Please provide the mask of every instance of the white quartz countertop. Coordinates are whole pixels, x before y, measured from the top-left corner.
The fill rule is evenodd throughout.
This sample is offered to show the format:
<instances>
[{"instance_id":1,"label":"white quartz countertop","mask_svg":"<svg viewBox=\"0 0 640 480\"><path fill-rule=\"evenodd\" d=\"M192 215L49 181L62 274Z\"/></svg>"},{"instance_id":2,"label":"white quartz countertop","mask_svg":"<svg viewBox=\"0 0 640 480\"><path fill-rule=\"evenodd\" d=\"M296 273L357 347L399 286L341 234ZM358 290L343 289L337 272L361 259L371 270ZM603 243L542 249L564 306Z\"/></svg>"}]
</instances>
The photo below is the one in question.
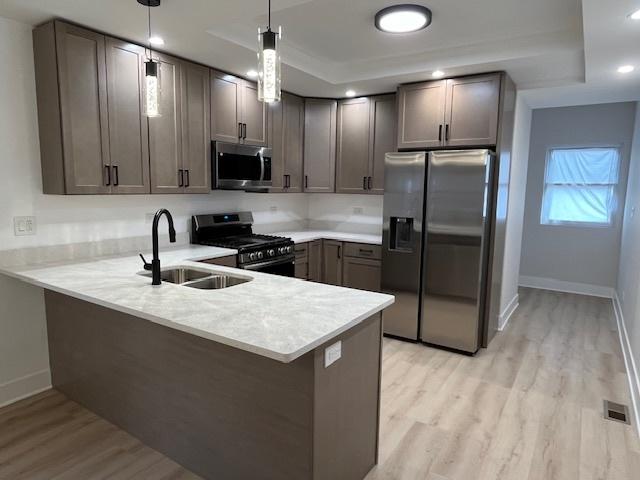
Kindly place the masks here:
<instances>
[{"instance_id":1,"label":"white quartz countertop","mask_svg":"<svg viewBox=\"0 0 640 480\"><path fill-rule=\"evenodd\" d=\"M161 249L160 256L163 269L178 265L250 278L249 282L218 290L201 290L164 282L159 286L151 286L150 278L137 274L143 272L141 259L136 255L106 257L74 262L13 267L0 267L0 272L28 283L135 316L172 328L283 362L290 362L337 336L393 303L395 297L383 294L321 284L285 277L201 263L195 261L236 254L235 250L201 246L188 246L174 249ZM308 232L311 238L322 232Z\"/></svg>"},{"instance_id":2,"label":"white quartz countertop","mask_svg":"<svg viewBox=\"0 0 640 480\"><path fill-rule=\"evenodd\" d=\"M382 243L382 236L380 235L353 233L340 232L328 230L309 230L307 231L292 231L278 232L273 235L278 235L291 238L296 243L302 243L322 239L368 244L381 245Z\"/></svg>"}]
</instances>

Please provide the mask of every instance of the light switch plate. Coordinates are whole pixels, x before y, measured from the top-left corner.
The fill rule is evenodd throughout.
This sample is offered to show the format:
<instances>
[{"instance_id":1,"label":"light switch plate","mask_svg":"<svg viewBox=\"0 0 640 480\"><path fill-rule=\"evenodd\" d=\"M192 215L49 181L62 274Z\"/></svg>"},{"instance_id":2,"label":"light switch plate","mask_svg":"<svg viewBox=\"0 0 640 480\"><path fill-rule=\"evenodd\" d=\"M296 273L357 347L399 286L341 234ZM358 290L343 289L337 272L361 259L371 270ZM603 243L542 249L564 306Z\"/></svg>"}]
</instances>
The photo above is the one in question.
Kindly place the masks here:
<instances>
[{"instance_id":1,"label":"light switch plate","mask_svg":"<svg viewBox=\"0 0 640 480\"><path fill-rule=\"evenodd\" d=\"M357 207L353 207L353 213L359 215L363 214L364 210L364 208L363 207L359 207L355 206Z\"/></svg>"},{"instance_id":2,"label":"light switch plate","mask_svg":"<svg viewBox=\"0 0 640 480\"><path fill-rule=\"evenodd\" d=\"M18 217L14 217L14 232L15 236L20 236L35 235L36 231L36 217L32 216L20 216Z\"/></svg>"},{"instance_id":3,"label":"light switch plate","mask_svg":"<svg viewBox=\"0 0 640 480\"><path fill-rule=\"evenodd\" d=\"M334 363L341 358L341 341L338 341L325 349L324 364L325 368L329 367L330 365Z\"/></svg>"}]
</instances>

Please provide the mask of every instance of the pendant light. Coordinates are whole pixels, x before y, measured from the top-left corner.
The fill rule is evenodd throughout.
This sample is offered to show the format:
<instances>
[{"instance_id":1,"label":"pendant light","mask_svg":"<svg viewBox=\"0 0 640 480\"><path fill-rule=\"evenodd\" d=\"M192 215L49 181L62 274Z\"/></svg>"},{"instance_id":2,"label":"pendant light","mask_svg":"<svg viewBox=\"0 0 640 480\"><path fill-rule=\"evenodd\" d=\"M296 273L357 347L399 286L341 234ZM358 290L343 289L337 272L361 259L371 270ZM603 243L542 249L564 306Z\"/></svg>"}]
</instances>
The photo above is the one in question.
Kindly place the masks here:
<instances>
[{"instance_id":1,"label":"pendant light","mask_svg":"<svg viewBox=\"0 0 640 480\"><path fill-rule=\"evenodd\" d=\"M271 31L271 0L268 0L268 26L265 32L258 29L259 48L258 55L258 100L268 103L280 101L281 97L281 62L279 48L279 42L281 38L281 28L279 28L278 33Z\"/></svg>"},{"instance_id":2,"label":"pendant light","mask_svg":"<svg viewBox=\"0 0 640 480\"><path fill-rule=\"evenodd\" d=\"M137 0L139 3L148 8L148 36L149 40L148 55L148 60L144 63L145 67L144 102L143 112L148 117L156 117L160 116L160 102L161 92L160 75L161 71L159 62L153 60L151 21L151 7L156 7L160 5L160 0Z\"/></svg>"}]
</instances>

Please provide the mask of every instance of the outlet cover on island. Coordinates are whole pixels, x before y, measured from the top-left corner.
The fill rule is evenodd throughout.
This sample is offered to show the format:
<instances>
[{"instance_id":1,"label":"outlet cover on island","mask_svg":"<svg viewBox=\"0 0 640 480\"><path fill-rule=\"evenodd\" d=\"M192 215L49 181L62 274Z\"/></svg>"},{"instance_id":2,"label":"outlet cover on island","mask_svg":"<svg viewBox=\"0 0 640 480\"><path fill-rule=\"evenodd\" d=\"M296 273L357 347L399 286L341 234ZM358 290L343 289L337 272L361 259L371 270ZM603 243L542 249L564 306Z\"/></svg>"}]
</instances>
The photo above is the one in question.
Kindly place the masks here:
<instances>
[{"instance_id":1,"label":"outlet cover on island","mask_svg":"<svg viewBox=\"0 0 640 480\"><path fill-rule=\"evenodd\" d=\"M363 214L364 210L364 208L362 207L353 207L353 213L357 215L359 215Z\"/></svg>"},{"instance_id":2,"label":"outlet cover on island","mask_svg":"<svg viewBox=\"0 0 640 480\"><path fill-rule=\"evenodd\" d=\"M36 231L36 217L32 216L21 216L19 217L14 217L14 232L15 236L20 236L35 235Z\"/></svg>"},{"instance_id":3,"label":"outlet cover on island","mask_svg":"<svg viewBox=\"0 0 640 480\"><path fill-rule=\"evenodd\" d=\"M278 208L277 206L270 206L270 211L273 212L277 212Z\"/></svg>"},{"instance_id":4,"label":"outlet cover on island","mask_svg":"<svg viewBox=\"0 0 640 480\"><path fill-rule=\"evenodd\" d=\"M325 349L324 364L325 368L329 367L330 365L334 363L341 358L341 341L338 341Z\"/></svg>"}]
</instances>

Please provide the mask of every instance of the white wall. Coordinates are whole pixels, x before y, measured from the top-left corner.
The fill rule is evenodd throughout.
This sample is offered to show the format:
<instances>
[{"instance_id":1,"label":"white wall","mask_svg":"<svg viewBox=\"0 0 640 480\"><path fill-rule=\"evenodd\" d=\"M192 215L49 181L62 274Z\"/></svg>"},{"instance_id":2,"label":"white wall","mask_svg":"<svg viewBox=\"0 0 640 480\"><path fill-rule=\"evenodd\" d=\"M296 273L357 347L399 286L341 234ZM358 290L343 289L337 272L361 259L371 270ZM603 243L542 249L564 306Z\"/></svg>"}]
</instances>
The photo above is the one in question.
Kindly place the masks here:
<instances>
[{"instance_id":1,"label":"white wall","mask_svg":"<svg viewBox=\"0 0 640 480\"><path fill-rule=\"evenodd\" d=\"M518 94L515 109L514 132L509 184L509 197L507 210L506 231L500 312L499 328L502 329L518 305L518 289L522 240L528 164L532 115L532 110L520 94Z\"/></svg>"},{"instance_id":2,"label":"white wall","mask_svg":"<svg viewBox=\"0 0 640 480\"><path fill-rule=\"evenodd\" d=\"M638 377L638 366L640 366L640 102L636 114L634 138L632 149L627 195L627 200L625 208L617 289L617 299L624 324L622 329L623 347L627 362L627 367L632 383L632 394L635 400L636 410L636 419L640 427L640 420L638 416L640 405L640 381Z\"/></svg>"},{"instance_id":3,"label":"white wall","mask_svg":"<svg viewBox=\"0 0 640 480\"><path fill-rule=\"evenodd\" d=\"M624 205L628 167L635 117L635 103L618 103L573 107L554 108L534 110L533 115L525 210L521 264L521 283L526 285L554 287L586 293L610 295L616 284L622 223L622 208L618 209L610 228L596 228L540 225L540 211L543 192L546 157L549 148L567 146L619 146L621 151L620 184L618 190L620 205Z\"/></svg>"},{"instance_id":4,"label":"white wall","mask_svg":"<svg viewBox=\"0 0 640 480\"><path fill-rule=\"evenodd\" d=\"M310 194L309 199L308 215L309 221L309 227L315 229L333 229L347 232L377 234L382 234L382 217L383 195L371 195L337 194L333 195L321 194Z\"/></svg>"}]
</instances>

